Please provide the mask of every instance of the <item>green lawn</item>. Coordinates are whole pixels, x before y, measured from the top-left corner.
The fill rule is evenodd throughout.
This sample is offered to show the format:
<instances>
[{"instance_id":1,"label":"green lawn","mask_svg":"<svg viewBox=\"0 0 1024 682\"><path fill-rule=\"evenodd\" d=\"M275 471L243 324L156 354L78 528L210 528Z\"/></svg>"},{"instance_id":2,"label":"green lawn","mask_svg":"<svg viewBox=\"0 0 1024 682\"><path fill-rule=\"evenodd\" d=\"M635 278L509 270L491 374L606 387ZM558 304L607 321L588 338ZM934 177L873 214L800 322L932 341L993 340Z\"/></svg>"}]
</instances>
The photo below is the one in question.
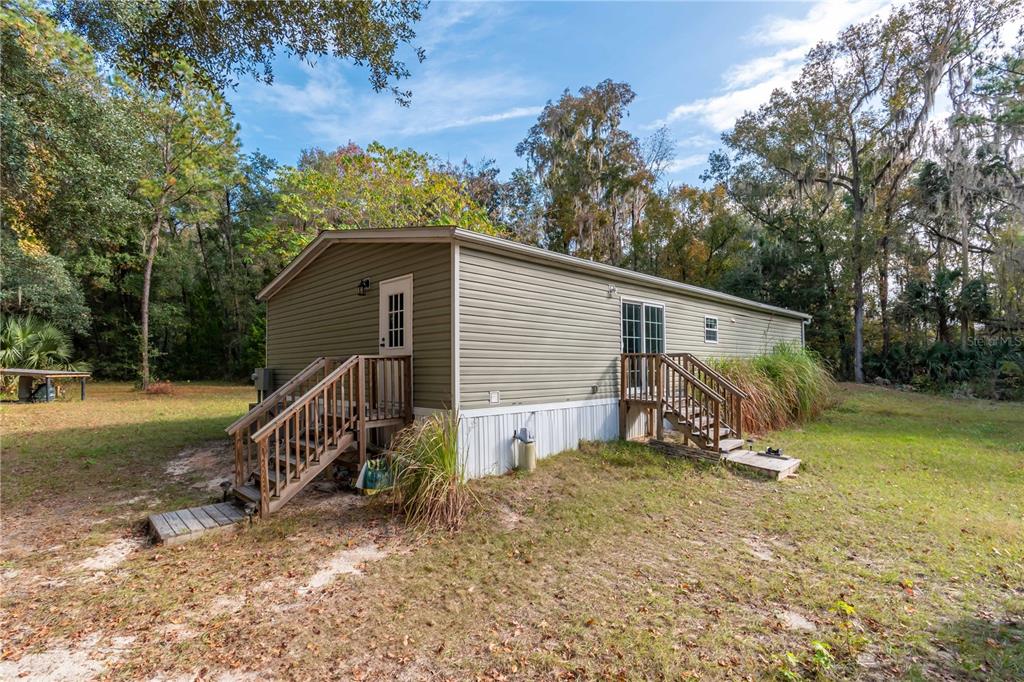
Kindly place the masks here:
<instances>
[{"instance_id":1,"label":"green lawn","mask_svg":"<svg viewBox=\"0 0 1024 682\"><path fill-rule=\"evenodd\" d=\"M716 467L670 460L631 443L595 446L547 459L531 477L507 476L473 483L480 505L461 534L445 535L414 533L392 519L386 506L346 495L310 491L264 523L231 536L200 540L175 549L135 548L121 563L97 574L78 564L139 524L147 510L209 497L189 477L167 476L164 467L179 448L215 437L251 396L241 388L202 386L167 398L142 397L121 386L95 392L95 412L69 402L48 406L4 406L4 520L15 517L17 546L5 546L4 654L0 675L37 666L41 652L74 652L83 640L108 653L100 668L113 678L134 679L183 672L209 677L250 670L281 678L438 679L637 678L760 679L768 676L805 678L1022 679L1024 667L1024 407L844 386L842 403L818 422L765 439L805 461L799 477L781 482L759 480ZM74 526L54 548L53 532L62 523L46 512L46 501L55 497L92 517L119 510L110 499L149 494L145 508L126 503L127 518ZM297 590L335 559L372 543L388 555L363 566L363 575L341 574L312 590ZM46 423L57 424L57 437L44 434Z\"/></svg>"}]
</instances>

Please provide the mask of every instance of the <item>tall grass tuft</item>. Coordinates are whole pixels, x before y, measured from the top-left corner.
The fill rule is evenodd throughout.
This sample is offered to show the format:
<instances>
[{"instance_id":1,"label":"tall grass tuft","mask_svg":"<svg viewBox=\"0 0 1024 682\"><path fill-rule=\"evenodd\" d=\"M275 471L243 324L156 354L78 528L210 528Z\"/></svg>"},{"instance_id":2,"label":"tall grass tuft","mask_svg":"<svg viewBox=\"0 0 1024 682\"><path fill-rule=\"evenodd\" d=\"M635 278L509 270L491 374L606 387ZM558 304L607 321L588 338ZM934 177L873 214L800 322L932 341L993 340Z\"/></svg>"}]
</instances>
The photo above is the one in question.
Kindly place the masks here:
<instances>
[{"instance_id":1,"label":"tall grass tuft","mask_svg":"<svg viewBox=\"0 0 1024 682\"><path fill-rule=\"evenodd\" d=\"M406 427L396 435L391 445L395 474L394 492L396 506L412 524L455 530L462 524L474 499L460 463L457 444L458 416L456 412L440 412Z\"/></svg>"},{"instance_id":2,"label":"tall grass tuft","mask_svg":"<svg viewBox=\"0 0 1024 682\"><path fill-rule=\"evenodd\" d=\"M807 421L816 417L834 401L835 383L824 364L814 352L789 344L779 344L768 354L753 358L714 360L712 365L750 397L744 404L743 432L761 433L782 428L791 423Z\"/></svg>"}]
</instances>

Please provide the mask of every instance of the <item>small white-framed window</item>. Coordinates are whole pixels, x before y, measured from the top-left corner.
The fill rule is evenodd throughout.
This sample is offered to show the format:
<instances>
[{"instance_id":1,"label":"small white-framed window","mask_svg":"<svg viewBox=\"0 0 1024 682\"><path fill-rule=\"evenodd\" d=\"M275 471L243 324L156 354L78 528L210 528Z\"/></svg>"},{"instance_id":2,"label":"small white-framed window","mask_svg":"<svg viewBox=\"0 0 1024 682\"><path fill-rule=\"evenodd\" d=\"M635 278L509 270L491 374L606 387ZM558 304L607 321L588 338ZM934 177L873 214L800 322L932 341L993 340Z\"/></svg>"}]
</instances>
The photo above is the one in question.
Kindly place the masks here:
<instances>
[{"instance_id":1,"label":"small white-framed window","mask_svg":"<svg viewBox=\"0 0 1024 682\"><path fill-rule=\"evenodd\" d=\"M704 316L704 339L705 343L718 343L719 338L718 333L718 318L713 316Z\"/></svg>"}]
</instances>

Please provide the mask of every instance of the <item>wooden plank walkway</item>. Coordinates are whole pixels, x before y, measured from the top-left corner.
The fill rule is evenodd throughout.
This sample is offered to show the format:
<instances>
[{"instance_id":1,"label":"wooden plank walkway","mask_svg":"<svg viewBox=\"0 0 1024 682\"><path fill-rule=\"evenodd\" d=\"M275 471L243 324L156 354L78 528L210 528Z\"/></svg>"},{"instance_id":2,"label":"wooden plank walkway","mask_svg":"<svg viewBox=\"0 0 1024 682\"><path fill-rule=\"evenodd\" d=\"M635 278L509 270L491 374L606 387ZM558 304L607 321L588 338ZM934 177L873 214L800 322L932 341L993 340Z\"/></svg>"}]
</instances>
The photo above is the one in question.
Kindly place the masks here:
<instances>
[{"instance_id":1,"label":"wooden plank walkway","mask_svg":"<svg viewBox=\"0 0 1024 682\"><path fill-rule=\"evenodd\" d=\"M755 452L750 450L735 450L731 452L719 454L705 450L676 443L651 439L647 443L652 448L669 456L679 456L715 462L723 462L741 469L753 472L779 480L794 475L801 462L795 458L778 458L759 455Z\"/></svg>"},{"instance_id":2,"label":"wooden plank walkway","mask_svg":"<svg viewBox=\"0 0 1024 682\"><path fill-rule=\"evenodd\" d=\"M177 544L200 536L208 532L233 530L240 523L247 519L244 513L231 503L218 503L209 505L151 515L148 521L151 536L155 542L170 545Z\"/></svg>"}]
</instances>

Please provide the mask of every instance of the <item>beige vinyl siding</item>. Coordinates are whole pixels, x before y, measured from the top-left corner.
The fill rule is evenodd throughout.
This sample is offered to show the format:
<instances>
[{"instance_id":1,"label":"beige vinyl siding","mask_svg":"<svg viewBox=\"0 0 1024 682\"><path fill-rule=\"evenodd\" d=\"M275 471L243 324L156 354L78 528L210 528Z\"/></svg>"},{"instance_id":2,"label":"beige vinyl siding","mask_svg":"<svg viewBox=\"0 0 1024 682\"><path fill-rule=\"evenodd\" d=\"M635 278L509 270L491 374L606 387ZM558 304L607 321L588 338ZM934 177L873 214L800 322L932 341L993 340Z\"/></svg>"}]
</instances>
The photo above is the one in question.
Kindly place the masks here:
<instances>
[{"instance_id":1,"label":"beige vinyl siding","mask_svg":"<svg viewBox=\"0 0 1024 682\"><path fill-rule=\"evenodd\" d=\"M460 246L459 283L460 352L459 375L462 408L487 407L489 391L500 391L501 406L616 397L621 328L620 309L622 297L665 305L666 345L667 352L690 352L704 356L748 356L763 353L781 341L801 342L801 320L757 311L656 288L626 282L613 276L597 275L464 246ZM704 343L704 315L719 317L719 344Z\"/></svg>"},{"instance_id":2,"label":"beige vinyl siding","mask_svg":"<svg viewBox=\"0 0 1024 682\"><path fill-rule=\"evenodd\" d=\"M267 301L267 366L275 370L275 384L280 385L319 355L379 354L379 285L382 281L408 274L413 274L413 380L415 405L434 408L451 405L451 245L447 243L431 244L401 244L340 242L329 247ZM370 279L371 287L366 296L358 296L357 285L364 278Z\"/></svg>"}]
</instances>

